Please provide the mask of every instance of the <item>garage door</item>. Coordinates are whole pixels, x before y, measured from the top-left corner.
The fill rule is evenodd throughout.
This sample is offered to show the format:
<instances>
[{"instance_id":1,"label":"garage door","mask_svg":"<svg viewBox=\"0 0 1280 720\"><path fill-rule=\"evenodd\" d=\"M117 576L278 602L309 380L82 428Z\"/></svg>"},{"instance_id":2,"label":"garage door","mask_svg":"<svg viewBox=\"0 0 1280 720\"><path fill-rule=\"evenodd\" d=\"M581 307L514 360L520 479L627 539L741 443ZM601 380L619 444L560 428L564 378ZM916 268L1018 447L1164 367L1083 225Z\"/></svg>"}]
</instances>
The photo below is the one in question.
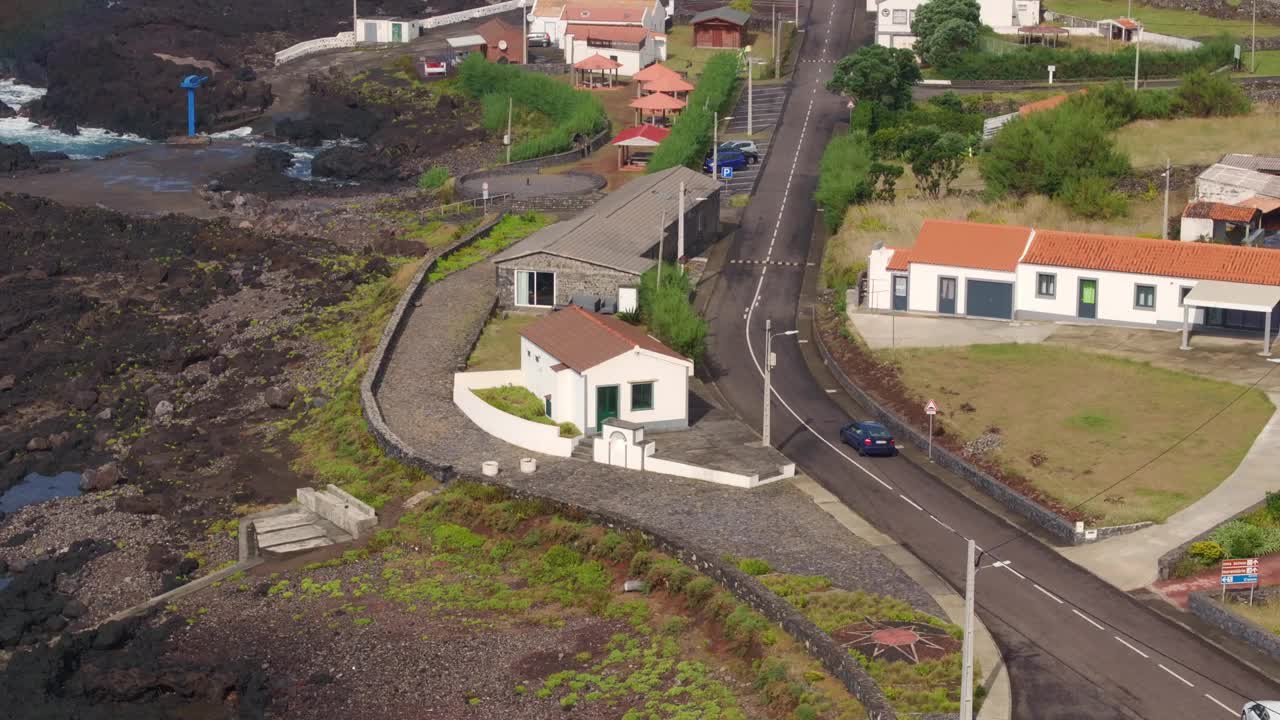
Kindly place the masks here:
<instances>
[{"instance_id":1,"label":"garage door","mask_svg":"<svg viewBox=\"0 0 1280 720\"><path fill-rule=\"evenodd\" d=\"M1006 319L1012 319L1012 307L1013 287L1012 283L1004 283L969 279L966 285L966 315L973 316Z\"/></svg>"}]
</instances>

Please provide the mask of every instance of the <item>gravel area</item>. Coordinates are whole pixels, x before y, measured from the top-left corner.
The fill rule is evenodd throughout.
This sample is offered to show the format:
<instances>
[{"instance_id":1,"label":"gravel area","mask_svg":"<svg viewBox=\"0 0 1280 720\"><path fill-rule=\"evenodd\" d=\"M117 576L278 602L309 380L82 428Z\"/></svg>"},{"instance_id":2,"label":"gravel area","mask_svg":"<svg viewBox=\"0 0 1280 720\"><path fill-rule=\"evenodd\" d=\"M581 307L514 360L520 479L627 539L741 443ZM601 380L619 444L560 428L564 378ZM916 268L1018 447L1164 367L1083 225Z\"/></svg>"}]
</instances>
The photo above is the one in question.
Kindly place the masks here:
<instances>
[{"instance_id":1,"label":"gravel area","mask_svg":"<svg viewBox=\"0 0 1280 720\"><path fill-rule=\"evenodd\" d=\"M402 440L427 457L475 473L483 460L496 459L503 470L498 479L510 486L529 489L549 497L628 516L719 553L764 558L782 572L825 575L840 587L889 595L903 599L924 612L942 613L929 594L878 552L845 529L789 482L783 481L748 491L694 480L624 470L578 460L540 456L537 472L527 476L516 471L519 459L531 453L506 443L476 428L452 403L452 374L469 353L468 339L486 318L495 293L494 266L486 261L426 288L397 345L389 350L387 371L376 395L387 424Z\"/></svg>"}]
</instances>

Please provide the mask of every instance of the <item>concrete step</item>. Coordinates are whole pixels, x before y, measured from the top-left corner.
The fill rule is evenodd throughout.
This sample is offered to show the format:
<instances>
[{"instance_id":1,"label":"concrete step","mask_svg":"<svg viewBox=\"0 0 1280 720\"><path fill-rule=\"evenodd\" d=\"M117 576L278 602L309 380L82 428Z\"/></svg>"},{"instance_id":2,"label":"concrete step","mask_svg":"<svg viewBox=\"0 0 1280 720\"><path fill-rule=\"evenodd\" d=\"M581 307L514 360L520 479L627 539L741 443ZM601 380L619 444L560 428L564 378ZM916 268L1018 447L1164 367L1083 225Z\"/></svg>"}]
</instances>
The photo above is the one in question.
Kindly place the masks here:
<instances>
[{"instance_id":1,"label":"concrete step","mask_svg":"<svg viewBox=\"0 0 1280 720\"><path fill-rule=\"evenodd\" d=\"M298 511L271 517L254 520L254 526L259 534L269 533L294 528L311 524L315 520L315 515L309 512Z\"/></svg>"},{"instance_id":2,"label":"concrete step","mask_svg":"<svg viewBox=\"0 0 1280 720\"><path fill-rule=\"evenodd\" d=\"M322 536L283 544L270 547L263 547L262 552L267 555L272 556L278 556L310 550L335 544L326 537Z\"/></svg>"},{"instance_id":3,"label":"concrete step","mask_svg":"<svg viewBox=\"0 0 1280 720\"><path fill-rule=\"evenodd\" d=\"M576 445L571 454L572 457L590 462L594 460L593 449L593 441L590 439L584 439Z\"/></svg>"}]
</instances>

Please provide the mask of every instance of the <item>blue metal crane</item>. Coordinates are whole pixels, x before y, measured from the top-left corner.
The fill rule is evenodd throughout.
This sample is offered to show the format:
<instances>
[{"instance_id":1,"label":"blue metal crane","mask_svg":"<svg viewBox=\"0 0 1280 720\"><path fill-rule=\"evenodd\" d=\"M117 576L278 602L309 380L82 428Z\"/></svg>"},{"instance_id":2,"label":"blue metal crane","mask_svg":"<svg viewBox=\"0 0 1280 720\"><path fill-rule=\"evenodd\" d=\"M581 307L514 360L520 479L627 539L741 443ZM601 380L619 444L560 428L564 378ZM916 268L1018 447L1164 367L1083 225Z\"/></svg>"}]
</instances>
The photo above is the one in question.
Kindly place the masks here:
<instances>
[{"instance_id":1,"label":"blue metal crane","mask_svg":"<svg viewBox=\"0 0 1280 720\"><path fill-rule=\"evenodd\" d=\"M180 82L180 87L186 89L188 101L187 105L188 113L188 136L195 136L195 90L209 80L208 76L188 75Z\"/></svg>"}]
</instances>

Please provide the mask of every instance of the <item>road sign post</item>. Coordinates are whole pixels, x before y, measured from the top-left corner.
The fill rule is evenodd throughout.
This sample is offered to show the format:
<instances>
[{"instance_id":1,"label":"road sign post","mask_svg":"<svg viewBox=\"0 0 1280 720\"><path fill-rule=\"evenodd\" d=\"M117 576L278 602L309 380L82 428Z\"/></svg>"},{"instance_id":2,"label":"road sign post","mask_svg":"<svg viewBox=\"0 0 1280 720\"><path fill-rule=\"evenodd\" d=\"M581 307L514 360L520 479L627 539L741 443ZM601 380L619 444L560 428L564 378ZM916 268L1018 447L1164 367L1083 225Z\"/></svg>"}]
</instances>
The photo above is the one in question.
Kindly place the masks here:
<instances>
[{"instance_id":1,"label":"road sign post","mask_svg":"<svg viewBox=\"0 0 1280 720\"><path fill-rule=\"evenodd\" d=\"M483 213L487 214L487 204L489 197L489 185L487 181L482 182L482 191Z\"/></svg>"},{"instance_id":2,"label":"road sign post","mask_svg":"<svg viewBox=\"0 0 1280 720\"><path fill-rule=\"evenodd\" d=\"M1250 584L1250 596L1249 603L1252 604L1254 592L1259 582L1259 564L1257 558L1245 558L1243 559L1231 559L1222 561L1220 575L1221 594L1220 601L1225 602L1225 596L1228 586Z\"/></svg>"},{"instance_id":3,"label":"road sign post","mask_svg":"<svg viewBox=\"0 0 1280 720\"><path fill-rule=\"evenodd\" d=\"M932 463L932 447L933 419L937 412L937 405L931 398L924 407L929 420L928 443L928 459Z\"/></svg>"},{"instance_id":4,"label":"road sign post","mask_svg":"<svg viewBox=\"0 0 1280 720\"><path fill-rule=\"evenodd\" d=\"M725 179L732 179L733 175L733 167L721 167L721 177Z\"/></svg>"}]
</instances>

